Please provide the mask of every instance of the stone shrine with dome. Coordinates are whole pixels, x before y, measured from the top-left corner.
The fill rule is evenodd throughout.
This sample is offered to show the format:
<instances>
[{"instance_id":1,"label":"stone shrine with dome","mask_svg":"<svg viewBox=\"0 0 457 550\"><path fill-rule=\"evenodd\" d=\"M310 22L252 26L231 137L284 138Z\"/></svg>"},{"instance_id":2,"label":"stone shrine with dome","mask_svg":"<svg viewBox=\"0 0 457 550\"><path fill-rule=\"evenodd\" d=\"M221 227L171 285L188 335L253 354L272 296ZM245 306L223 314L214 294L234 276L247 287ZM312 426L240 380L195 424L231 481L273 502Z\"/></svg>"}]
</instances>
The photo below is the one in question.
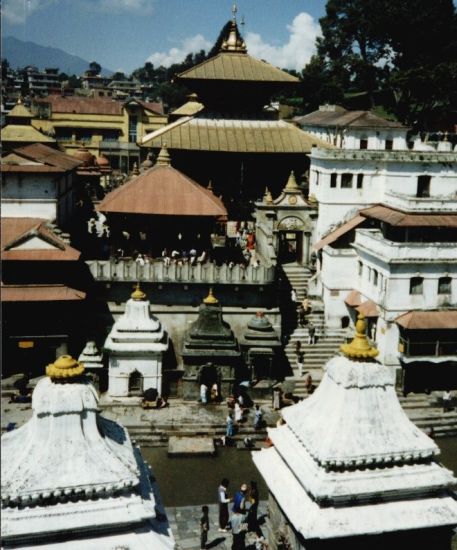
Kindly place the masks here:
<instances>
[{"instance_id":1,"label":"stone shrine with dome","mask_svg":"<svg viewBox=\"0 0 457 550\"><path fill-rule=\"evenodd\" d=\"M121 425L102 417L98 411L98 398L96 390L84 373L84 365L66 354L45 369L47 376L39 381L33 394L32 404L33 416L26 424L2 436L1 489L2 513L1 531L2 547L41 548L60 550L95 550L120 548L166 550L176 548L160 499L156 482L138 447L132 444L126 429Z\"/></svg>"},{"instance_id":2,"label":"stone shrine with dome","mask_svg":"<svg viewBox=\"0 0 457 550\"><path fill-rule=\"evenodd\" d=\"M115 323L105 342L105 348L109 354L109 372L108 395L112 397L126 397L142 395L147 389L154 388L160 395L162 391L162 370L163 356L169 348L169 339L159 320L150 314L150 303L138 284L126 305L125 312Z\"/></svg>"},{"instance_id":3,"label":"stone shrine with dome","mask_svg":"<svg viewBox=\"0 0 457 550\"><path fill-rule=\"evenodd\" d=\"M238 342L231 328L222 318L222 307L210 288L209 294L200 306L197 320L193 322L184 339L182 354L184 365L184 374L182 379L183 391L183 398L189 400L199 399L199 385L204 383L210 388L215 382L223 399L233 392L236 381L241 381L241 353L239 349Z\"/></svg>"},{"instance_id":4,"label":"stone shrine with dome","mask_svg":"<svg viewBox=\"0 0 457 550\"><path fill-rule=\"evenodd\" d=\"M286 424L268 431L273 447L253 454L253 460L269 488L269 547L273 550L281 548L315 550L352 549L385 549L390 545L402 548L450 549L453 530L457 524L457 501L452 490L457 482L451 472L438 463L439 447L408 419L397 398L392 371L373 360L379 351L370 347L365 335L366 326L362 315L355 325L357 333L352 343L341 346L343 356L334 357L327 364L322 381L312 397L281 411Z\"/></svg>"}]
</instances>

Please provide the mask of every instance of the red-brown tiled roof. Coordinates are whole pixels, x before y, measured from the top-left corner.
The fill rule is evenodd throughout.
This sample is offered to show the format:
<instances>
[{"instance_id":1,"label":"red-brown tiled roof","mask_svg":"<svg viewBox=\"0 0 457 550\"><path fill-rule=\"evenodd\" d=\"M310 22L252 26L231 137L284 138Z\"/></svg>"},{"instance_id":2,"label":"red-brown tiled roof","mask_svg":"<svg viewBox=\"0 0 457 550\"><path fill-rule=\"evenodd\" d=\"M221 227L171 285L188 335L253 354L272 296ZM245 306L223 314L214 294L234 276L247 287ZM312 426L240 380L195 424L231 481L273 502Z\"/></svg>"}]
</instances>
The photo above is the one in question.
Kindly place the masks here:
<instances>
[{"instance_id":1,"label":"red-brown tiled roof","mask_svg":"<svg viewBox=\"0 0 457 550\"><path fill-rule=\"evenodd\" d=\"M360 306L362 302L360 292L356 291L357 290L353 290L345 297L344 302L348 305L352 307L356 307Z\"/></svg>"},{"instance_id":2,"label":"red-brown tiled roof","mask_svg":"<svg viewBox=\"0 0 457 550\"><path fill-rule=\"evenodd\" d=\"M18 148L14 150L15 154L30 160L36 161L48 166L56 168L62 171L69 171L81 165L81 161L73 156L67 154L42 144L37 143Z\"/></svg>"},{"instance_id":3,"label":"red-brown tiled roof","mask_svg":"<svg viewBox=\"0 0 457 550\"><path fill-rule=\"evenodd\" d=\"M349 231L359 226L366 219L360 215L356 215L356 216L328 234L322 239L316 243L313 247L314 250L319 250L327 245L332 243L339 239L343 235Z\"/></svg>"},{"instance_id":4,"label":"red-brown tiled roof","mask_svg":"<svg viewBox=\"0 0 457 550\"><path fill-rule=\"evenodd\" d=\"M62 170L57 168L43 165L34 165L0 164L0 171L4 173L62 173Z\"/></svg>"},{"instance_id":5,"label":"red-brown tiled roof","mask_svg":"<svg viewBox=\"0 0 457 550\"><path fill-rule=\"evenodd\" d=\"M102 200L97 209L104 212L159 215L186 216L225 216L227 212L221 200L210 191L204 188L182 173L170 166L161 166L157 165L111 192Z\"/></svg>"},{"instance_id":6,"label":"red-brown tiled roof","mask_svg":"<svg viewBox=\"0 0 457 550\"><path fill-rule=\"evenodd\" d=\"M342 108L332 111L318 110L303 116L293 119L300 125L341 127L370 128L407 128L398 122L385 119L370 111L348 111Z\"/></svg>"},{"instance_id":7,"label":"red-brown tiled roof","mask_svg":"<svg viewBox=\"0 0 457 550\"><path fill-rule=\"evenodd\" d=\"M53 113L97 114L106 115L121 115L122 113L124 102L118 101L108 98L65 97L58 95L51 95L46 98L35 100L36 104L50 104ZM146 102L134 100L145 108L157 114L163 114L163 105L160 103Z\"/></svg>"},{"instance_id":8,"label":"red-brown tiled roof","mask_svg":"<svg viewBox=\"0 0 457 550\"><path fill-rule=\"evenodd\" d=\"M457 228L457 214L453 213L440 214L434 213L413 213L405 212L382 205L376 205L362 210L358 213L367 218L372 218L383 221L393 226L400 227L453 227Z\"/></svg>"},{"instance_id":9,"label":"red-brown tiled roof","mask_svg":"<svg viewBox=\"0 0 457 550\"><path fill-rule=\"evenodd\" d=\"M64 285L5 285L1 284L1 302L24 302L37 301L41 302L60 301L78 301L83 300L86 296L85 292L68 287Z\"/></svg>"},{"instance_id":10,"label":"red-brown tiled roof","mask_svg":"<svg viewBox=\"0 0 457 550\"><path fill-rule=\"evenodd\" d=\"M48 220L38 218L1 218L1 248L3 261L11 260L20 261L74 261L78 260L80 256L80 252L64 242L45 226ZM14 250L15 247L35 236L36 236L52 245L54 248L46 249L24 249Z\"/></svg>"},{"instance_id":11,"label":"red-brown tiled roof","mask_svg":"<svg viewBox=\"0 0 457 550\"><path fill-rule=\"evenodd\" d=\"M428 329L457 329L457 310L444 310L440 311L411 311L401 315L395 319L397 324L407 329L425 330Z\"/></svg>"}]
</instances>

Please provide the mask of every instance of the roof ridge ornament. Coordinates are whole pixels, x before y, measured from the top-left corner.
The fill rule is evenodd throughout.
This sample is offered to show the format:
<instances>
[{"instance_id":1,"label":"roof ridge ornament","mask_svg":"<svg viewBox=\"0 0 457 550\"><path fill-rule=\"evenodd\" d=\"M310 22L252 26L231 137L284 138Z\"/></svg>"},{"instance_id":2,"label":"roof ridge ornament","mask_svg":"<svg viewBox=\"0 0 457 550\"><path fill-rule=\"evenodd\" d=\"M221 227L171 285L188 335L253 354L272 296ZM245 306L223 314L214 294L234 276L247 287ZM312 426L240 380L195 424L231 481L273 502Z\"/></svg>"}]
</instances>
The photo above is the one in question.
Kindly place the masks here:
<instances>
[{"instance_id":1,"label":"roof ridge ornament","mask_svg":"<svg viewBox=\"0 0 457 550\"><path fill-rule=\"evenodd\" d=\"M294 171L292 170L290 173L287 183L285 187L285 191L299 191L299 187L297 183Z\"/></svg>"},{"instance_id":2,"label":"roof ridge ornament","mask_svg":"<svg viewBox=\"0 0 457 550\"><path fill-rule=\"evenodd\" d=\"M79 362L70 355L61 355L55 362L46 366L46 375L51 378L52 381L57 380L62 381L77 377L83 374L85 369L83 363Z\"/></svg>"},{"instance_id":3,"label":"roof ridge ornament","mask_svg":"<svg viewBox=\"0 0 457 550\"><path fill-rule=\"evenodd\" d=\"M246 44L242 38L237 26L236 15L238 10L236 2L232 6L232 20L230 24L228 35L223 41L221 45L220 52L244 53L248 53L247 52Z\"/></svg>"},{"instance_id":4,"label":"roof ridge ornament","mask_svg":"<svg viewBox=\"0 0 457 550\"><path fill-rule=\"evenodd\" d=\"M157 158L156 165L159 166L171 166L171 158L168 152L167 143L163 141L162 147Z\"/></svg>"},{"instance_id":5,"label":"roof ridge ornament","mask_svg":"<svg viewBox=\"0 0 457 550\"><path fill-rule=\"evenodd\" d=\"M134 301L144 301L146 298L146 294L142 291L140 286L140 282L137 282L136 287L135 285L135 290L132 292L131 297Z\"/></svg>"},{"instance_id":6,"label":"roof ridge ornament","mask_svg":"<svg viewBox=\"0 0 457 550\"><path fill-rule=\"evenodd\" d=\"M265 188L264 202L267 204L273 204L273 198L271 193L268 187Z\"/></svg>"},{"instance_id":7,"label":"roof ridge ornament","mask_svg":"<svg viewBox=\"0 0 457 550\"><path fill-rule=\"evenodd\" d=\"M355 325L356 333L351 343L341 345L340 349L347 358L352 359L374 359L379 353L378 349L370 346L366 334L366 323L364 314L359 314Z\"/></svg>"},{"instance_id":8,"label":"roof ridge ornament","mask_svg":"<svg viewBox=\"0 0 457 550\"><path fill-rule=\"evenodd\" d=\"M203 301L206 304L216 304L219 302L217 298L214 296L212 287L210 287L208 295Z\"/></svg>"}]
</instances>

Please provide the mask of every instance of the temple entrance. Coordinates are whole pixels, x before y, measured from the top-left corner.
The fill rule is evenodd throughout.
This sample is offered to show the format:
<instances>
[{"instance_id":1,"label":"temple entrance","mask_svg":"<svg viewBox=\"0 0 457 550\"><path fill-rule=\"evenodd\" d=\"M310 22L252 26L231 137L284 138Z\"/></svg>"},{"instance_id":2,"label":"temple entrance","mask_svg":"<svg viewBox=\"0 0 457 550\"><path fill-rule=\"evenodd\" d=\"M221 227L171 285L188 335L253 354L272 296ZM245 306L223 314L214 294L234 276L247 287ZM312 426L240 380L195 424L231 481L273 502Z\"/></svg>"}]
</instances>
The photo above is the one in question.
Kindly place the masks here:
<instances>
[{"instance_id":1,"label":"temple entrance","mask_svg":"<svg viewBox=\"0 0 457 550\"><path fill-rule=\"evenodd\" d=\"M294 263L292 262L302 263L303 257L302 258L303 244L303 231L279 231L279 259L281 263Z\"/></svg>"},{"instance_id":2,"label":"temple entrance","mask_svg":"<svg viewBox=\"0 0 457 550\"><path fill-rule=\"evenodd\" d=\"M143 391L143 376L139 371L135 370L130 374L129 379L129 385L128 387L129 395L133 396L137 396L142 395Z\"/></svg>"},{"instance_id":3,"label":"temple entrance","mask_svg":"<svg viewBox=\"0 0 457 550\"><path fill-rule=\"evenodd\" d=\"M209 394L211 393L211 389L214 384L217 384L219 397L220 399L220 383L219 374L217 368L211 363L207 363L201 367L198 379L198 385L205 384L208 388Z\"/></svg>"}]
</instances>

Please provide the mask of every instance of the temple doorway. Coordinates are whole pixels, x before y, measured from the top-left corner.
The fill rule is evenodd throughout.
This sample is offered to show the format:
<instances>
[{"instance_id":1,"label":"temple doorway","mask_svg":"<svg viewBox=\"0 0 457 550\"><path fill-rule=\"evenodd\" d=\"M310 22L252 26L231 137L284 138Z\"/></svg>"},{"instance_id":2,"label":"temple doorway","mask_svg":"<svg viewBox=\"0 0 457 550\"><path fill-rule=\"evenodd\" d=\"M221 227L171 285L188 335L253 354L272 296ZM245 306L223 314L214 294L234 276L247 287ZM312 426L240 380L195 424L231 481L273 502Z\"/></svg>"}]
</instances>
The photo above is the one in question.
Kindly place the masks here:
<instances>
[{"instance_id":1,"label":"temple doorway","mask_svg":"<svg viewBox=\"0 0 457 550\"><path fill-rule=\"evenodd\" d=\"M207 363L201 367L198 379L198 385L204 384L207 386L209 391L210 391L213 385L217 383L219 398L220 396L220 379L218 371L216 367L211 363Z\"/></svg>"},{"instance_id":2,"label":"temple doorway","mask_svg":"<svg viewBox=\"0 0 457 550\"><path fill-rule=\"evenodd\" d=\"M137 396L142 395L143 391L143 376L139 371L135 370L129 375L129 385L128 387L129 395L133 396Z\"/></svg>"},{"instance_id":3,"label":"temple doorway","mask_svg":"<svg viewBox=\"0 0 457 550\"><path fill-rule=\"evenodd\" d=\"M282 263L302 263L303 257L302 258L303 244L303 231L279 231L279 258Z\"/></svg>"}]
</instances>

